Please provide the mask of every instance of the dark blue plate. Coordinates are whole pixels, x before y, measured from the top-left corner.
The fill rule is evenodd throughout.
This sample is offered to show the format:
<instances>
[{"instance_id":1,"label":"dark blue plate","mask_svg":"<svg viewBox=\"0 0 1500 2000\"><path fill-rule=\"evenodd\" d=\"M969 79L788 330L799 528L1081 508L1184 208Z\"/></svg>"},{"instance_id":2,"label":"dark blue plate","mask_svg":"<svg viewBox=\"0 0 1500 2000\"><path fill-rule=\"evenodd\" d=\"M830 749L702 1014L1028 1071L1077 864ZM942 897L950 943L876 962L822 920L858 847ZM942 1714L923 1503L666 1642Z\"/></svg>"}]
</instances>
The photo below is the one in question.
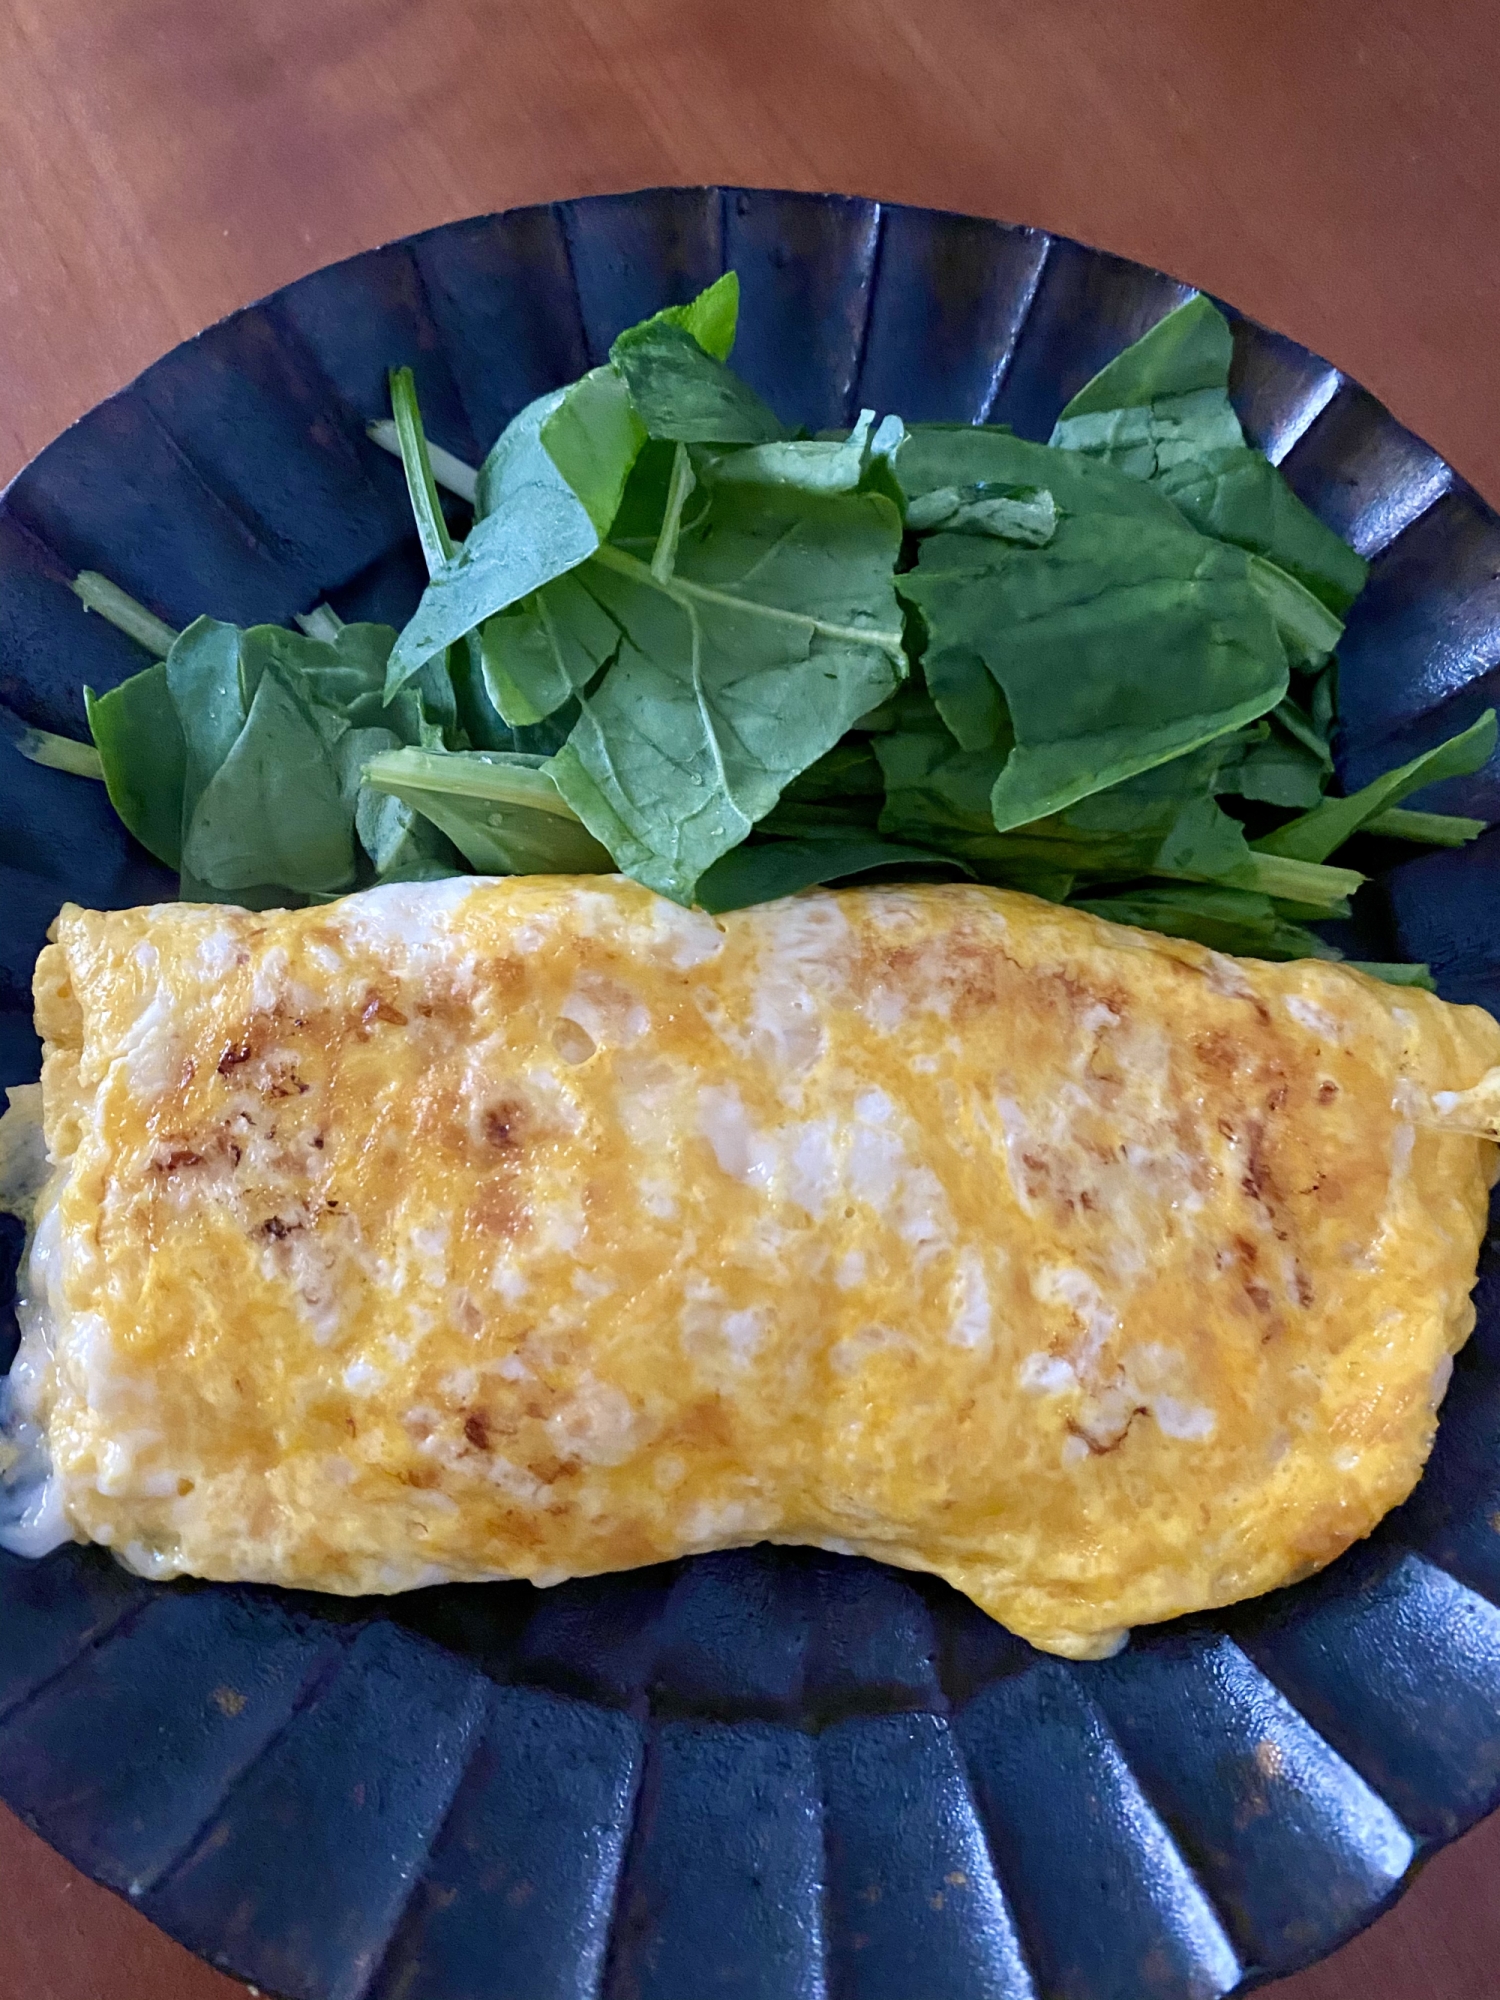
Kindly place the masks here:
<instances>
[{"instance_id":1,"label":"dark blue plate","mask_svg":"<svg viewBox=\"0 0 1500 2000\"><path fill-rule=\"evenodd\" d=\"M349 1603L253 1589L139 1583L82 1548L30 1565L0 1555L0 1794L57 1848L216 1964L298 2000L957 2000L1200 2000L1313 1961L1379 1912L1418 1861L1500 1800L1500 1263L1487 1249L1476 1334L1459 1360L1432 1463L1413 1501L1319 1579L1220 1616L1147 1631L1111 1663L1076 1667L1035 1654L940 1584L816 1552L757 1549L538 1592L508 1585ZM866 404L917 418L1000 419L1039 439L1081 382L1188 293L1161 274L1037 231L845 198L681 188L520 211L456 224L315 274L185 344L47 448L0 501L0 702L32 724L83 735L82 682L103 690L143 664L131 642L81 610L66 584L78 567L102 569L166 619L285 620L324 597L345 615L403 619L418 593L418 555L398 466L365 439L393 362L414 365L433 438L472 461L527 400L601 360L615 331L735 265L746 294L736 365L788 420L831 426ZM1473 719L1500 680L1500 520L1442 461L1329 364L1236 315L1236 403L1302 498L1374 563L1343 648L1343 778L1357 783ZM97 786L28 764L0 743L0 1081L34 1077L29 970L60 900L122 906L171 894L173 883L122 833ZM1432 961L1446 995L1500 1008L1500 833L1400 868L1388 881L1386 949ZM1495 765L1422 801L1500 819Z\"/></svg>"}]
</instances>

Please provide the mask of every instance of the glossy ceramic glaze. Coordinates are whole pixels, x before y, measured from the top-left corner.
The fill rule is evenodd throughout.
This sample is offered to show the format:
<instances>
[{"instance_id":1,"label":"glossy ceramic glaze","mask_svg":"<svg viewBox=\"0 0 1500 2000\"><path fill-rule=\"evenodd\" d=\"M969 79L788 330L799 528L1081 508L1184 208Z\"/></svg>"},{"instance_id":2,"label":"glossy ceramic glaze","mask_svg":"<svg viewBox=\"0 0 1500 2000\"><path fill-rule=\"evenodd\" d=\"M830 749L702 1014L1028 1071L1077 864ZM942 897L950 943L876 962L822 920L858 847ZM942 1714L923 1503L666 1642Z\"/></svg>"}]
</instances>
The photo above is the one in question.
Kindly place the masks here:
<instances>
[{"instance_id":1,"label":"glossy ceramic glaze","mask_svg":"<svg viewBox=\"0 0 1500 2000\"><path fill-rule=\"evenodd\" d=\"M1204 2000L1317 1958L1384 1906L1414 1861L1500 1800L1500 1265L1487 1250L1477 1333L1459 1360L1431 1467L1411 1503L1323 1577L1226 1615L1144 1633L1113 1662L1077 1667L1034 1654L939 1584L815 1552L757 1549L540 1592L509 1585L348 1604L245 1588L144 1585L81 1548L34 1566L0 1555L0 1794L62 1851L195 1949L272 1993L343 2000ZM1041 439L1072 392L1189 289L1144 268L1029 229L842 198L681 188L533 209L456 224L314 275L187 343L45 450L0 500L0 704L21 721L83 735L82 682L105 689L144 663L133 643L81 609L66 587L76 568L101 568L166 619L288 620L323 597L345 616L405 617L421 574L399 467L365 439L391 364L413 365L433 439L474 460L524 402L600 360L618 329L734 265L745 289L737 367L791 421L830 426L867 404L915 418L1000 420ZM1242 418L1304 499L1373 562L1342 651L1342 776L1357 783L1474 718L1500 683L1500 521L1446 465L1328 362L1237 319L1235 393ZM60 900L121 906L171 893L172 883L122 832L97 786L29 764L0 742L0 1083L36 1075L29 969ZM1364 930L1365 954L1429 958L1446 996L1500 1007L1500 833L1401 867ZM1500 819L1497 766L1420 801ZM0 1222L5 1291L20 1230Z\"/></svg>"}]
</instances>

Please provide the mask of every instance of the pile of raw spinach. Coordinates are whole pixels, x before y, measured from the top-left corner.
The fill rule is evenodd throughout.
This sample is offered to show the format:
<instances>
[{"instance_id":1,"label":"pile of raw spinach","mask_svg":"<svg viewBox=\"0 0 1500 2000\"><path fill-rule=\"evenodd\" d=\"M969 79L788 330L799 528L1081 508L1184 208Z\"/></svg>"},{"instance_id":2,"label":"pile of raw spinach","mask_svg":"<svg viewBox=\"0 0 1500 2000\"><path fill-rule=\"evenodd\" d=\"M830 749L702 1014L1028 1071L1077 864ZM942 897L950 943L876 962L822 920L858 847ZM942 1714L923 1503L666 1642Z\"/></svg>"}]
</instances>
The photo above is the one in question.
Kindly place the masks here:
<instances>
[{"instance_id":1,"label":"pile of raw spinach","mask_svg":"<svg viewBox=\"0 0 1500 2000\"><path fill-rule=\"evenodd\" d=\"M165 657L87 706L99 764L84 747L32 737L34 755L101 776L129 830L181 876L182 896L267 906L455 873L623 871L673 899L717 911L876 871L976 877L1251 956L1339 956L1309 925L1345 914L1364 876L1329 860L1356 832L1451 846L1477 835L1483 822L1400 809L1407 793L1481 766L1496 745L1495 715L1351 797L1332 795L1337 643L1366 568L1245 438L1228 394L1231 330L1211 302L1195 296L1112 362L1069 403L1045 446L996 427L860 420L846 436L796 437L727 365L739 307L735 275L619 336L605 365L520 412L475 474L426 446L410 372L392 374L393 424L373 427L403 458L430 583L403 632L312 611L300 631L199 620L175 635L98 577L79 578L79 595ZM433 462L474 511L458 541L439 502ZM1419 982L1422 967L1380 966L1386 977Z\"/></svg>"}]
</instances>

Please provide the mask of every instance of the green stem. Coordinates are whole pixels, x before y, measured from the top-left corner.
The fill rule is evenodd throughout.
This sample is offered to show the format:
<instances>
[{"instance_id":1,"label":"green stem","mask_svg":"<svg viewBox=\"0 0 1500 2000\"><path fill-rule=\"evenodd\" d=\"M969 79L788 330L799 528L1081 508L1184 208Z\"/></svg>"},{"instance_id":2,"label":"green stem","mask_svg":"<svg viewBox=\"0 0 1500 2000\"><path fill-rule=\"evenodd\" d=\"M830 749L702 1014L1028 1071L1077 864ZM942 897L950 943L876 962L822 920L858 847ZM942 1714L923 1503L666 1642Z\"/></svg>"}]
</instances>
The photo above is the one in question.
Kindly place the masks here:
<instances>
[{"instance_id":1,"label":"green stem","mask_svg":"<svg viewBox=\"0 0 1500 2000\"><path fill-rule=\"evenodd\" d=\"M697 483L685 445L679 442L675 449L672 472L663 520L650 565L652 576L664 586L671 580L675 564L683 507Z\"/></svg>"},{"instance_id":2,"label":"green stem","mask_svg":"<svg viewBox=\"0 0 1500 2000\"><path fill-rule=\"evenodd\" d=\"M15 740L15 747L24 758L38 765L79 776L102 781L104 776L102 761L95 745L26 726Z\"/></svg>"},{"instance_id":3,"label":"green stem","mask_svg":"<svg viewBox=\"0 0 1500 2000\"><path fill-rule=\"evenodd\" d=\"M319 603L311 612L294 614L296 623L307 636L332 644L344 628L344 623L327 603Z\"/></svg>"},{"instance_id":4,"label":"green stem","mask_svg":"<svg viewBox=\"0 0 1500 2000\"><path fill-rule=\"evenodd\" d=\"M1273 897L1277 900L1305 905L1309 908L1331 908L1354 894L1367 878L1354 870L1264 853L1256 853L1250 865L1236 870L1230 879L1233 885Z\"/></svg>"},{"instance_id":5,"label":"green stem","mask_svg":"<svg viewBox=\"0 0 1500 2000\"><path fill-rule=\"evenodd\" d=\"M1391 807L1369 819L1361 830L1366 833L1442 847L1460 847L1477 838L1487 830L1487 821L1475 818Z\"/></svg>"},{"instance_id":6,"label":"green stem","mask_svg":"<svg viewBox=\"0 0 1500 2000\"><path fill-rule=\"evenodd\" d=\"M443 448L429 443L428 448L433 476L437 482L471 505L476 501L477 470ZM392 420L385 419L368 424L367 434L378 446L398 457L402 455L397 426Z\"/></svg>"},{"instance_id":7,"label":"green stem","mask_svg":"<svg viewBox=\"0 0 1500 2000\"><path fill-rule=\"evenodd\" d=\"M579 818L545 771L531 766L493 761L483 753L431 753L410 748L380 753L363 767L364 781L377 789L402 794L415 791L537 809L574 822Z\"/></svg>"},{"instance_id":8,"label":"green stem","mask_svg":"<svg viewBox=\"0 0 1500 2000\"><path fill-rule=\"evenodd\" d=\"M410 368L392 369L389 379L395 429L418 532L430 577L434 576L452 560L456 548L446 524L436 490L430 454L421 421L413 374Z\"/></svg>"},{"instance_id":9,"label":"green stem","mask_svg":"<svg viewBox=\"0 0 1500 2000\"><path fill-rule=\"evenodd\" d=\"M87 610L93 611L135 640L158 658L165 658L179 635L101 573L85 570L76 575L71 587Z\"/></svg>"}]
</instances>

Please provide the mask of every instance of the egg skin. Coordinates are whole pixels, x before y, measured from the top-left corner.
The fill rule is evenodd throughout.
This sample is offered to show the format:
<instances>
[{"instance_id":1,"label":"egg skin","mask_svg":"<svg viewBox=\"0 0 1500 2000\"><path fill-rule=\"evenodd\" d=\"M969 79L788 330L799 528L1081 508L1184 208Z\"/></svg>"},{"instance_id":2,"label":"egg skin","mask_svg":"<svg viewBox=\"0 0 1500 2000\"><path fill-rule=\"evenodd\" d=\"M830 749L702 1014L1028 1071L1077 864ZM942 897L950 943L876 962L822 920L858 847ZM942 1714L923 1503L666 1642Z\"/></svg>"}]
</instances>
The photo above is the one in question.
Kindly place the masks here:
<instances>
[{"instance_id":1,"label":"egg skin","mask_svg":"<svg viewBox=\"0 0 1500 2000\"><path fill-rule=\"evenodd\" d=\"M1008 892L959 885L816 892L715 919L614 877L406 884L291 913L186 905L60 915L35 979L49 1148L58 1165L47 1242L56 1349L41 1411L71 1527L139 1570L364 1594L452 1579L529 1578L539 1584L767 1539L853 1551L941 1575L1034 1645L1079 1658L1110 1651L1129 1627L1260 1593L1329 1562L1410 1491L1430 1448L1446 1361L1463 1340L1495 1148L1426 1119L1433 1091L1464 1091L1500 1061L1500 1028L1487 1016L1329 964L1241 961Z\"/></svg>"}]
</instances>

